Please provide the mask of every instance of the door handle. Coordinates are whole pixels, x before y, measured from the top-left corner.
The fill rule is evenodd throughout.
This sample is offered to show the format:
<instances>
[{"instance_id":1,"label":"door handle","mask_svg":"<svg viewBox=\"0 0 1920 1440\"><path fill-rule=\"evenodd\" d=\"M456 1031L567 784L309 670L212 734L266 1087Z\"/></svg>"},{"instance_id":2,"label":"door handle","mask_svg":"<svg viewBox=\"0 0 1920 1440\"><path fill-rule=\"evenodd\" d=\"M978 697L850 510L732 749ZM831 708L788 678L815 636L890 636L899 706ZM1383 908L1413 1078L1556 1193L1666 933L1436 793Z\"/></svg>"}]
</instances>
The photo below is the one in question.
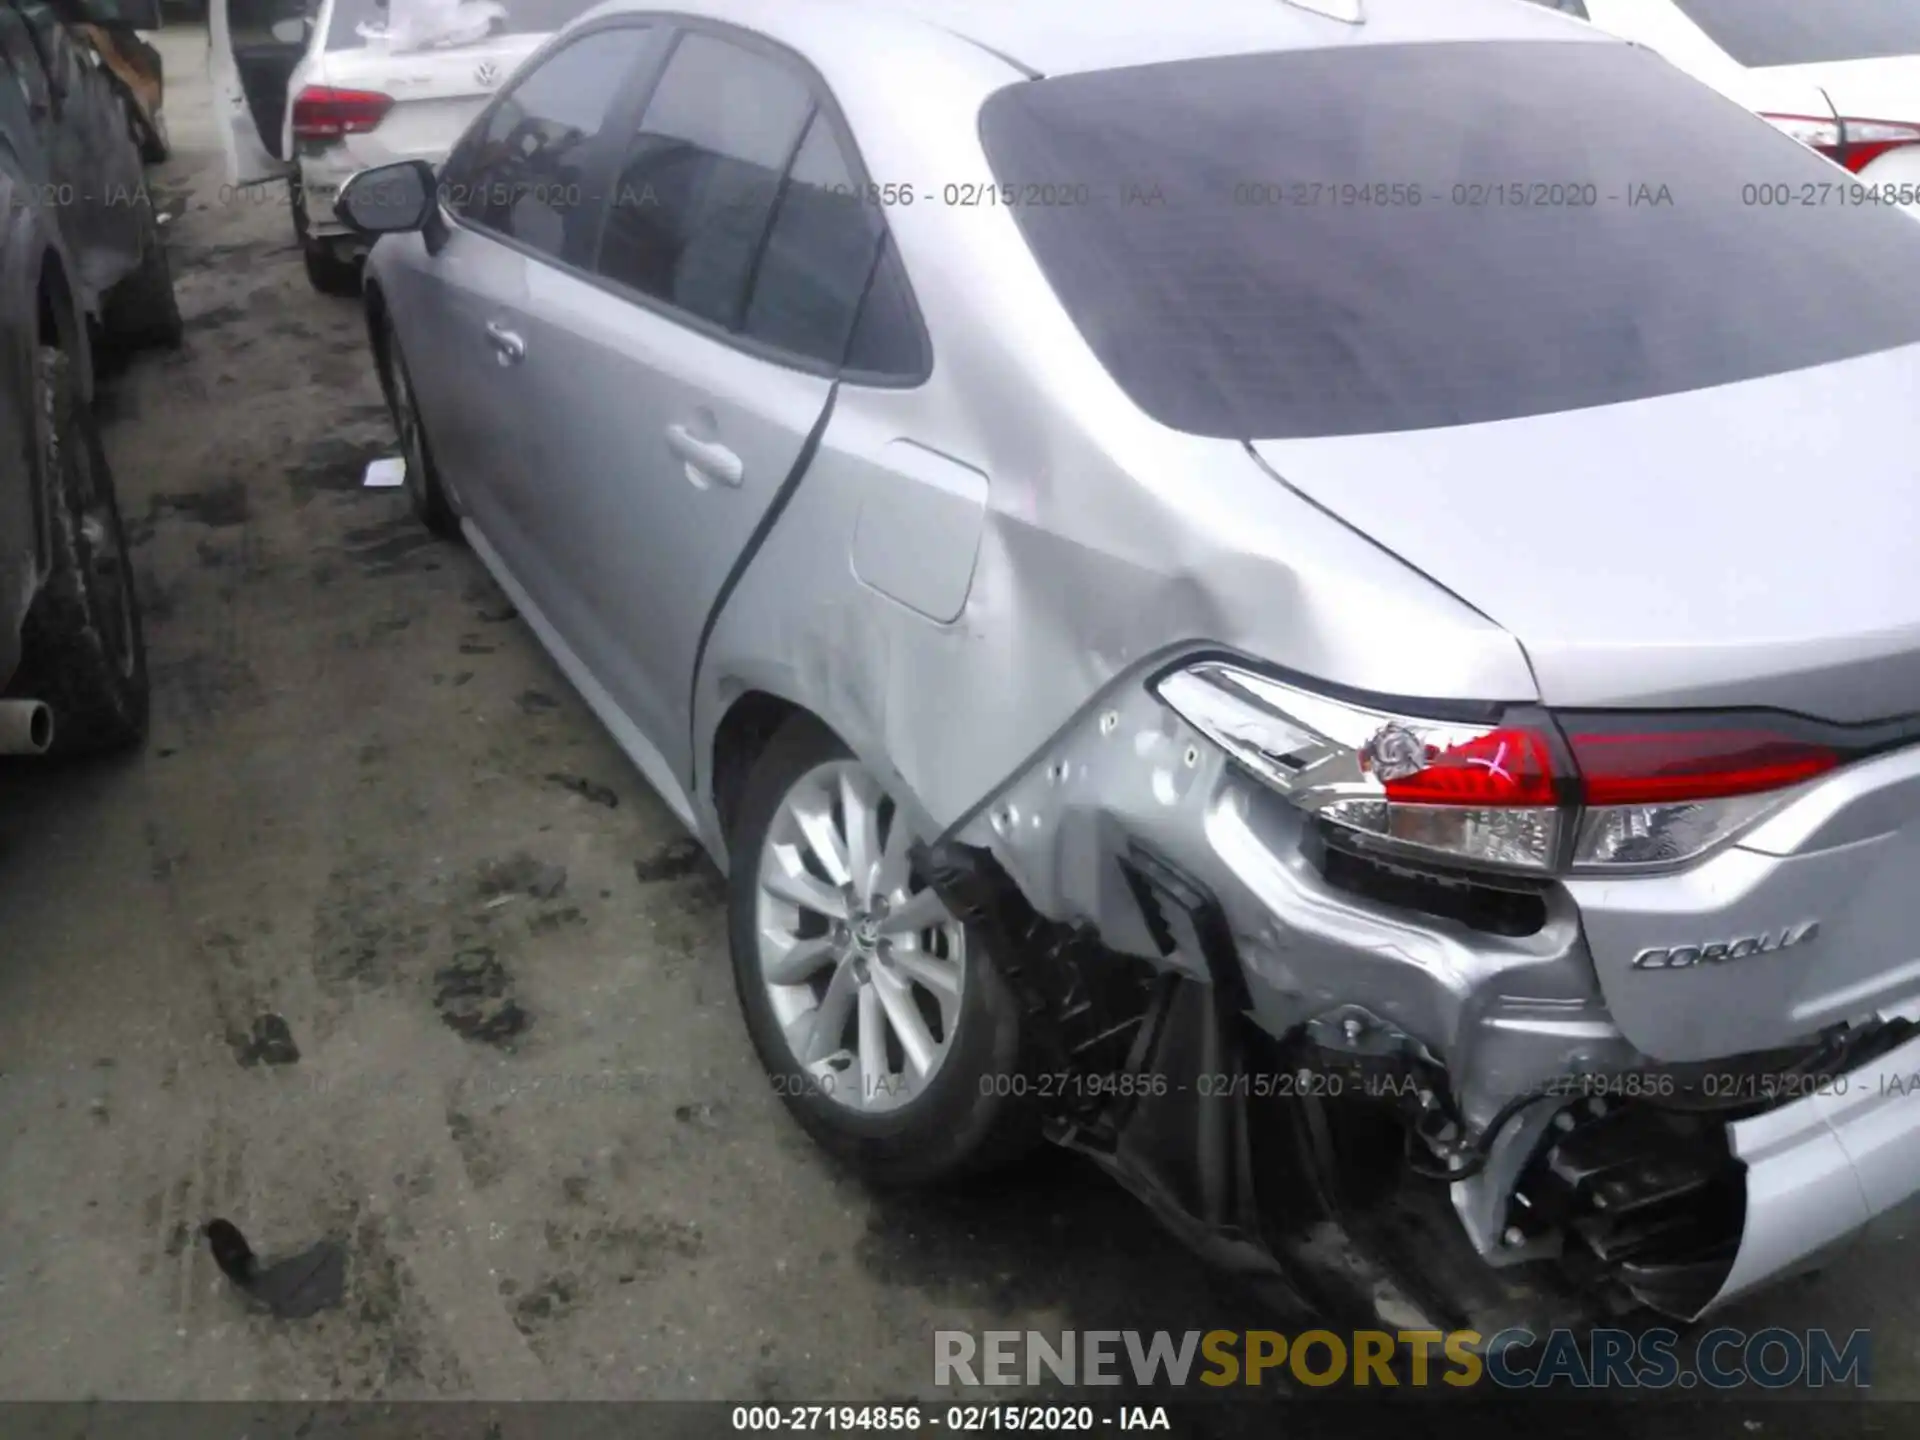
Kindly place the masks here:
<instances>
[{"instance_id":1,"label":"door handle","mask_svg":"<svg viewBox=\"0 0 1920 1440\"><path fill-rule=\"evenodd\" d=\"M687 463L690 471L697 471L724 485L736 487L742 483L744 467L740 457L721 443L699 440L685 425L673 424L666 429L666 437L669 448Z\"/></svg>"},{"instance_id":2,"label":"door handle","mask_svg":"<svg viewBox=\"0 0 1920 1440\"><path fill-rule=\"evenodd\" d=\"M485 329L489 342L495 351L498 362L503 366L517 364L525 357L526 347L524 339L497 320L486 324Z\"/></svg>"}]
</instances>

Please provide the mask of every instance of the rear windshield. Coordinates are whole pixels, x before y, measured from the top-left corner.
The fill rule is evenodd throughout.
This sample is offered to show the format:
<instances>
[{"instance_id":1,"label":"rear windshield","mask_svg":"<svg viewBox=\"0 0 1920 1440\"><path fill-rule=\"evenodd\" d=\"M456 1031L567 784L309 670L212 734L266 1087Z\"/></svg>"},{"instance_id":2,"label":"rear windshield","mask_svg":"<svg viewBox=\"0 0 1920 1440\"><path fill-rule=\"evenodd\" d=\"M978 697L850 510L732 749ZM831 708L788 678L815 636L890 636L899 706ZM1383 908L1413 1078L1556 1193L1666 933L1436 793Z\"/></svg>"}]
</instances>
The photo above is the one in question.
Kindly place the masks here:
<instances>
[{"instance_id":1,"label":"rear windshield","mask_svg":"<svg viewBox=\"0 0 1920 1440\"><path fill-rule=\"evenodd\" d=\"M1920 0L1676 0L1677 6L1735 60L1750 68L1914 55L1920 55Z\"/></svg>"},{"instance_id":2,"label":"rear windshield","mask_svg":"<svg viewBox=\"0 0 1920 1440\"><path fill-rule=\"evenodd\" d=\"M1795 369L1920 341L1920 223L1895 209L1863 203L1843 171L1645 51L1624 44L1579 41L1384 45L1184 61L1025 82L995 93L983 108L980 133L996 179L1044 273L1099 359L1143 411L1191 434L1272 439L1448 426L1627 401Z\"/></svg>"},{"instance_id":3,"label":"rear windshield","mask_svg":"<svg viewBox=\"0 0 1920 1440\"><path fill-rule=\"evenodd\" d=\"M336 0L325 47L330 52L376 44L401 52L432 51L474 45L500 35L541 35L560 29L598 0Z\"/></svg>"}]
</instances>

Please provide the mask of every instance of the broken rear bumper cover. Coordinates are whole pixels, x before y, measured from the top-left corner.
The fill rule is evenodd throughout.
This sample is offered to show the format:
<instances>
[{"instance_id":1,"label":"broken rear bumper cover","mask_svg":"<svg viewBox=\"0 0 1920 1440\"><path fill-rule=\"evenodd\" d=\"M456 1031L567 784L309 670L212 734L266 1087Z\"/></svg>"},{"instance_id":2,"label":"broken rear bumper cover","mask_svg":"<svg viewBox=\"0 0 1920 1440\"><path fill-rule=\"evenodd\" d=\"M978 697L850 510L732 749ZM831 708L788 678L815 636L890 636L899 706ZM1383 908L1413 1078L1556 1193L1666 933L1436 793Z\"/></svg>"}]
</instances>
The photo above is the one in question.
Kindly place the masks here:
<instances>
[{"instance_id":1,"label":"broken rear bumper cover","mask_svg":"<svg viewBox=\"0 0 1920 1440\"><path fill-rule=\"evenodd\" d=\"M1600 1173L1586 1158L1553 1153L1559 1132L1590 1124L1577 1078L1638 1073L1655 1065L1620 1032L1605 1002L1569 890L1551 882L1504 892L1467 879L1451 886L1404 875L1327 847L1314 822L1239 767L1135 678L1111 686L1011 783L950 831L944 842L989 852L1032 910L1058 926L1097 935L1102 947L1221 994L1214 1009L1242 1013L1279 1056L1412 1056L1444 1078L1450 1112L1466 1133L1486 1132L1484 1160L1466 1178L1429 1185L1465 1261L1397 1287L1368 1282L1373 1296L1434 1295L1473 1270L1496 1280L1489 1304L1413 1306L1438 1323L1492 1330L1515 1317L1506 1300L1538 1290L1542 1266L1581 1275L1574 1288L1588 1291L1596 1267L1638 1302L1690 1320L1775 1279L1812 1266L1866 1233L1896 1232L1920 1187L1920 1108L1905 1092L1920 1073L1920 1039L1909 1039L1872 1061L1826 1075L1817 1090L1743 1118L1694 1117L1723 1168L1694 1187L1668 1186L1663 1227L1674 1229L1674 1207L1717 1208L1709 1235L1684 1256L1652 1255L1640 1236L1567 1222L1551 1234L1516 1230L1514 1200L1526 1175ZM1191 882L1214 913L1231 974L1192 937L1174 945L1141 892L1137 856ZM1176 1228L1219 1231L1243 1246L1248 1220L1183 1206ZM1304 1084L1244 1089L1254 1105L1308 1104ZM1134 1184L1165 1215L1172 1184L1157 1175ZM1233 1187L1229 1178L1199 1176L1187 1189L1196 1195ZM1200 1045L1198 1065L1213 1069L1222 1051ZM1623 1129L1595 1152L1633 1142ZM1124 1143L1109 1161L1125 1181Z\"/></svg>"},{"instance_id":2,"label":"broken rear bumper cover","mask_svg":"<svg viewBox=\"0 0 1920 1440\"><path fill-rule=\"evenodd\" d=\"M1844 1076L1826 1090L1729 1126L1733 1151L1746 1171L1747 1217L1734 1265L1708 1310L1784 1276L1819 1264L1860 1239L1902 1239L1920 1213L1920 1064L1920 1039L1914 1039Z\"/></svg>"}]
</instances>

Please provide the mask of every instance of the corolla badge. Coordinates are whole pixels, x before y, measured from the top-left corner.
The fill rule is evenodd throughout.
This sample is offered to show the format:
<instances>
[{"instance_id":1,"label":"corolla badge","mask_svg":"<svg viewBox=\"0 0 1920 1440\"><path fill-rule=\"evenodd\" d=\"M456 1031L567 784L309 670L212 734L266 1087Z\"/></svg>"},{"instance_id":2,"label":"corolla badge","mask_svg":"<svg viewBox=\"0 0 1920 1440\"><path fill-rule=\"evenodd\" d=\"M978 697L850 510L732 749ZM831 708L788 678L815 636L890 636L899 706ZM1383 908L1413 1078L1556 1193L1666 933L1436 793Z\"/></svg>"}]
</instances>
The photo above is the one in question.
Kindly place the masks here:
<instances>
[{"instance_id":1,"label":"corolla badge","mask_svg":"<svg viewBox=\"0 0 1920 1440\"><path fill-rule=\"evenodd\" d=\"M490 88L499 82L500 74L499 66L493 61L484 61L477 66L474 75L475 80L479 85Z\"/></svg>"},{"instance_id":2,"label":"corolla badge","mask_svg":"<svg viewBox=\"0 0 1920 1440\"><path fill-rule=\"evenodd\" d=\"M1819 921L1811 919L1778 932L1682 946L1644 949L1632 960L1632 967L1638 969L1681 969L1740 960L1797 946L1813 940L1819 934Z\"/></svg>"}]
</instances>

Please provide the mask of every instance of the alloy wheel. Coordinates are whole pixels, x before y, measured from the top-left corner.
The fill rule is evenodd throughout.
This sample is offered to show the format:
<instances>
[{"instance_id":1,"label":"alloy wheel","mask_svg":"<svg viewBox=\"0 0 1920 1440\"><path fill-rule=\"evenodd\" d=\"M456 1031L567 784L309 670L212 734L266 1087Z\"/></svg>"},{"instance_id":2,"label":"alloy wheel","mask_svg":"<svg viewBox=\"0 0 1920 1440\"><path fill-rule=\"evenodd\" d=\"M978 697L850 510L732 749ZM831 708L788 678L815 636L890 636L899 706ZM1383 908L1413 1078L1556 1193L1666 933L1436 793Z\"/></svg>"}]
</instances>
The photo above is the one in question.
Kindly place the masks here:
<instances>
[{"instance_id":1,"label":"alloy wheel","mask_svg":"<svg viewBox=\"0 0 1920 1440\"><path fill-rule=\"evenodd\" d=\"M967 971L966 932L935 893L914 876L909 860L910 829L876 779L854 760L835 760L806 771L785 794L775 812L758 859L755 916L760 975L776 1020L806 1085L839 1104L863 1113L884 1113L909 1103L925 1091L951 1048Z\"/></svg>"}]
</instances>

